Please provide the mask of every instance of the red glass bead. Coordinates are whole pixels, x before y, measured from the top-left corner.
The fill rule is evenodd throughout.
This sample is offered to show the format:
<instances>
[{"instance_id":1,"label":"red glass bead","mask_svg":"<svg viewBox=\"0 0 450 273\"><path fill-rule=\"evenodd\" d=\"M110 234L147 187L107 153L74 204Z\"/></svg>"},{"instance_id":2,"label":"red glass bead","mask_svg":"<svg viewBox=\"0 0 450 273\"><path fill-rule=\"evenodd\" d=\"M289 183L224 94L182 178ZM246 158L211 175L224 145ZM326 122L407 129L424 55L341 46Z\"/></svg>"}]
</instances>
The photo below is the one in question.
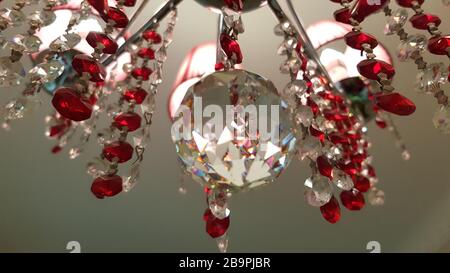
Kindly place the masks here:
<instances>
[{"instance_id":1,"label":"red glass bead","mask_svg":"<svg viewBox=\"0 0 450 273\"><path fill-rule=\"evenodd\" d=\"M425 0L396 0L396 1L400 6L409 8L413 7L413 2L418 2L419 5L422 5L423 4Z\"/></svg>"},{"instance_id":2,"label":"red glass bead","mask_svg":"<svg viewBox=\"0 0 450 273\"><path fill-rule=\"evenodd\" d=\"M74 90L70 88L61 87L56 91L51 102L60 115L70 120L77 121L81 121L86 120L90 118L92 113L92 106L87 98L86 98Z\"/></svg>"},{"instance_id":3,"label":"red glass bead","mask_svg":"<svg viewBox=\"0 0 450 273\"><path fill-rule=\"evenodd\" d=\"M106 76L106 72L102 64L98 63L97 61L90 57L86 55L82 54L77 54L79 55L75 55L72 61L72 66L77 73L82 76L84 72L85 73L89 74L90 78L88 79L93 82L104 82L104 80Z\"/></svg>"},{"instance_id":4,"label":"red glass bead","mask_svg":"<svg viewBox=\"0 0 450 273\"><path fill-rule=\"evenodd\" d=\"M121 141L117 141L109 144L104 147L103 152L103 156L108 160L112 162L116 161L116 159L118 163L123 163L129 161L132 157L134 150L133 146L126 142Z\"/></svg>"},{"instance_id":5,"label":"red glass bead","mask_svg":"<svg viewBox=\"0 0 450 273\"><path fill-rule=\"evenodd\" d=\"M204 221L206 221L206 231L212 238L216 238L220 237L224 235L228 229L230 224L230 217L227 217L223 219L218 218L213 215L210 209L207 209L204 214L203 217Z\"/></svg>"},{"instance_id":6,"label":"red glass bead","mask_svg":"<svg viewBox=\"0 0 450 273\"><path fill-rule=\"evenodd\" d=\"M128 132L132 132L140 128L142 119L141 116L133 112L126 112L128 113L124 113L117 115L114 119L114 126L121 130L127 130Z\"/></svg>"},{"instance_id":7,"label":"red glass bead","mask_svg":"<svg viewBox=\"0 0 450 273\"><path fill-rule=\"evenodd\" d=\"M352 190L350 191L345 191L341 192L340 197L342 204L348 209L354 211L360 210L364 207L365 203L364 197L362 193L356 190Z\"/></svg>"},{"instance_id":8,"label":"red glass bead","mask_svg":"<svg viewBox=\"0 0 450 273\"><path fill-rule=\"evenodd\" d=\"M140 79L145 81L149 80L149 77L153 71L150 68L146 67L142 67L140 68L136 68L132 70L132 76L137 79Z\"/></svg>"},{"instance_id":9,"label":"red glass bead","mask_svg":"<svg viewBox=\"0 0 450 273\"><path fill-rule=\"evenodd\" d=\"M162 37L156 32L152 30L148 30L143 33L142 36L145 40L154 44L158 44L162 42Z\"/></svg>"},{"instance_id":10,"label":"red glass bead","mask_svg":"<svg viewBox=\"0 0 450 273\"><path fill-rule=\"evenodd\" d=\"M356 176L354 179L354 187L359 191L364 193L368 191L370 189L371 185L369 179L363 176Z\"/></svg>"},{"instance_id":11,"label":"red glass bead","mask_svg":"<svg viewBox=\"0 0 450 273\"><path fill-rule=\"evenodd\" d=\"M110 20L113 24L113 27L118 28L124 28L128 25L129 21L127 16L124 12L117 8L113 7L109 7L106 13L100 15L105 22L110 22Z\"/></svg>"},{"instance_id":12,"label":"red glass bead","mask_svg":"<svg viewBox=\"0 0 450 273\"><path fill-rule=\"evenodd\" d=\"M383 94L376 96L376 100L377 106L386 111L395 114L404 116L409 115L415 112L416 108L415 104L411 101L405 97L398 93L393 93Z\"/></svg>"},{"instance_id":13,"label":"red glass bead","mask_svg":"<svg viewBox=\"0 0 450 273\"><path fill-rule=\"evenodd\" d=\"M229 8L235 11L242 11L244 7L244 1L246 0L224 0L224 1L228 8Z\"/></svg>"},{"instance_id":14,"label":"red glass bead","mask_svg":"<svg viewBox=\"0 0 450 273\"><path fill-rule=\"evenodd\" d=\"M240 47L237 41L233 40L230 36L224 33L222 33L220 37L220 44L223 50L229 59L231 59L237 64L238 64L242 63L243 57Z\"/></svg>"},{"instance_id":15,"label":"red glass bead","mask_svg":"<svg viewBox=\"0 0 450 273\"><path fill-rule=\"evenodd\" d=\"M351 24L351 12L349 8L343 8L334 12L334 17L336 21L342 23L347 24Z\"/></svg>"},{"instance_id":16,"label":"red glass bead","mask_svg":"<svg viewBox=\"0 0 450 273\"><path fill-rule=\"evenodd\" d=\"M108 0L88 0L88 3L96 10L101 14L107 13L106 12L109 7L108 4Z\"/></svg>"},{"instance_id":17,"label":"red glass bead","mask_svg":"<svg viewBox=\"0 0 450 273\"><path fill-rule=\"evenodd\" d=\"M375 4L373 0L358 0L352 10L352 18L360 22L364 21L367 17L379 11L384 8L384 6L390 1L388 0L379 0L378 4L377 2Z\"/></svg>"},{"instance_id":18,"label":"red glass bead","mask_svg":"<svg viewBox=\"0 0 450 273\"><path fill-rule=\"evenodd\" d=\"M346 42L347 45L355 49L359 50L363 50L363 44L367 44L371 46L369 47L373 49L378 46L378 42L376 38L366 33L357 31L352 31L345 35L344 38Z\"/></svg>"},{"instance_id":19,"label":"red glass bead","mask_svg":"<svg viewBox=\"0 0 450 273\"><path fill-rule=\"evenodd\" d=\"M53 154L57 154L62 151L62 147L58 145L54 146L51 150L51 151Z\"/></svg>"},{"instance_id":20,"label":"red glass bead","mask_svg":"<svg viewBox=\"0 0 450 273\"><path fill-rule=\"evenodd\" d=\"M123 3L124 6L131 7L135 6L136 2L136 0L125 0Z\"/></svg>"},{"instance_id":21,"label":"red glass bead","mask_svg":"<svg viewBox=\"0 0 450 273\"><path fill-rule=\"evenodd\" d=\"M333 224L338 222L340 220L341 214L340 207L337 201L334 196L333 196L330 201L326 204L320 207L320 210L324 219Z\"/></svg>"},{"instance_id":22,"label":"red glass bead","mask_svg":"<svg viewBox=\"0 0 450 273\"><path fill-rule=\"evenodd\" d=\"M141 48L138 52L138 56L144 59L148 59L150 60L155 58L155 53L153 49L149 48Z\"/></svg>"},{"instance_id":23,"label":"red glass bead","mask_svg":"<svg viewBox=\"0 0 450 273\"><path fill-rule=\"evenodd\" d=\"M450 54L449 52L450 44L450 36L437 36L429 39L428 46L429 51L433 54L440 55L445 55Z\"/></svg>"},{"instance_id":24,"label":"red glass bead","mask_svg":"<svg viewBox=\"0 0 450 273\"><path fill-rule=\"evenodd\" d=\"M318 138L322 143L324 142L325 138L325 134L321 131L317 129L316 129L312 126L310 126L309 130L311 135Z\"/></svg>"},{"instance_id":25,"label":"red glass bead","mask_svg":"<svg viewBox=\"0 0 450 273\"><path fill-rule=\"evenodd\" d=\"M374 80L379 80L379 74L384 74L386 75L388 79L392 79L395 74L395 70L393 66L383 61L374 59L367 59L369 60L364 60L360 62L357 66L359 73L363 76L369 79Z\"/></svg>"},{"instance_id":26,"label":"red glass bead","mask_svg":"<svg viewBox=\"0 0 450 273\"><path fill-rule=\"evenodd\" d=\"M434 15L428 14L416 14L410 18L410 21L415 29L427 30L429 25L430 24L434 24L435 26L439 26L442 22L440 18Z\"/></svg>"},{"instance_id":27,"label":"red glass bead","mask_svg":"<svg viewBox=\"0 0 450 273\"><path fill-rule=\"evenodd\" d=\"M381 118L377 117L376 117L375 121L377 126L381 129L385 129L387 126L387 125L386 121Z\"/></svg>"},{"instance_id":28,"label":"red glass bead","mask_svg":"<svg viewBox=\"0 0 450 273\"><path fill-rule=\"evenodd\" d=\"M132 89L126 90L123 96L124 99L129 102L133 102L137 104L142 104L148 94L144 89L140 88L134 88L136 89Z\"/></svg>"},{"instance_id":29,"label":"red glass bead","mask_svg":"<svg viewBox=\"0 0 450 273\"><path fill-rule=\"evenodd\" d=\"M317 159L317 166L320 173L320 174L329 178L332 179L332 173L333 167L329 161L325 156L319 156Z\"/></svg>"},{"instance_id":30,"label":"red glass bead","mask_svg":"<svg viewBox=\"0 0 450 273\"><path fill-rule=\"evenodd\" d=\"M105 197L111 197L116 195L122 192L123 186L123 182L121 177L116 175L113 175L109 176L103 176L96 178L93 182L91 187L91 191L97 198L102 199Z\"/></svg>"},{"instance_id":31,"label":"red glass bead","mask_svg":"<svg viewBox=\"0 0 450 273\"><path fill-rule=\"evenodd\" d=\"M100 44L102 48L102 52L108 54L115 54L118 48L118 46L116 42L107 35L105 33L92 31L87 35L86 40L91 47L96 48Z\"/></svg>"}]
</instances>

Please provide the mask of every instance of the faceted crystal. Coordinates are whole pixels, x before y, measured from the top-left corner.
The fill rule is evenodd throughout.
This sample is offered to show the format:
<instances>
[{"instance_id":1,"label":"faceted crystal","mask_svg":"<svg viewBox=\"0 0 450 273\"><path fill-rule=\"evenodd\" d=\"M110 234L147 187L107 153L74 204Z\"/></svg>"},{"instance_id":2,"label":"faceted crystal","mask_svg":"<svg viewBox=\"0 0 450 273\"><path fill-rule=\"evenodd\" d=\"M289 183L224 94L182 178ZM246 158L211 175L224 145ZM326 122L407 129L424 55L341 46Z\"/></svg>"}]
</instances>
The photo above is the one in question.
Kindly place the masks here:
<instances>
[{"instance_id":1,"label":"faceted crystal","mask_svg":"<svg viewBox=\"0 0 450 273\"><path fill-rule=\"evenodd\" d=\"M423 13L421 14L417 14L411 17L410 20L414 28L423 30L427 30L430 24L434 24L436 27L440 25L442 21L439 17L431 14L427 14Z\"/></svg>"},{"instance_id":2,"label":"faceted crystal","mask_svg":"<svg viewBox=\"0 0 450 273\"><path fill-rule=\"evenodd\" d=\"M310 107L309 106L299 105L294 111L294 120L297 125L302 125L306 127L307 127L311 126L314 116L314 115Z\"/></svg>"},{"instance_id":3,"label":"faceted crystal","mask_svg":"<svg viewBox=\"0 0 450 273\"><path fill-rule=\"evenodd\" d=\"M346 191L351 190L354 186L353 180L352 179L348 174L341 170L337 168L334 168L332 172L332 176L333 178L332 180L335 185L339 188Z\"/></svg>"},{"instance_id":4,"label":"faceted crystal","mask_svg":"<svg viewBox=\"0 0 450 273\"><path fill-rule=\"evenodd\" d=\"M49 47L52 51L58 52L62 52L67 51L72 49L81 41L81 37L78 34L74 33L68 33L70 34L65 34L52 41Z\"/></svg>"},{"instance_id":5,"label":"faceted crystal","mask_svg":"<svg viewBox=\"0 0 450 273\"><path fill-rule=\"evenodd\" d=\"M403 8L399 8L388 18L388 22L386 27L385 34L390 35L397 33L401 28L403 28L407 21L409 15L407 10Z\"/></svg>"},{"instance_id":6,"label":"faceted crystal","mask_svg":"<svg viewBox=\"0 0 450 273\"><path fill-rule=\"evenodd\" d=\"M36 10L38 11L33 11L27 18L30 24L34 26L41 27L47 26L51 24L55 21L56 17L55 13L53 11L43 10Z\"/></svg>"},{"instance_id":7,"label":"faceted crystal","mask_svg":"<svg viewBox=\"0 0 450 273\"><path fill-rule=\"evenodd\" d=\"M129 161L132 157L134 152L134 148L129 143L122 141L116 141L106 145L103 150L103 155L108 161L113 162L123 163Z\"/></svg>"},{"instance_id":8,"label":"faceted crystal","mask_svg":"<svg viewBox=\"0 0 450 273\"><path fill-rule=\"evenodd\" d=\"M94 178L101 176L106 175L108 168L108 163L104 160L98 157L97 157L87 163L87 173L93 177Z\"/></svg>"},{"instance_id":9,"label":"faceted crystal","mask_svg":"<svg viewBox=\"0 0 450 273\"><path fill-rule=\"evenodd\" d=\"M242 70L219 71L210 74L188 89L179 110L183 115L177 114L172 131L172 137L176 147L178 155L187 172L192 174L194 178L206 186L225 185L233 191L237 191L253 188L274 181L288 165L295 152L295 145L296 139L291 131L292 123L286 104L278 95L275 86L269 81L255 74ZM230 119L224 121L224 115L219 114L216 122L201 114L206 108L217 109L218 112L230 114ZM265 129L251 126L259 119L259 124L266 124L269 120L272 133L278 132L278 137L271 137L271 134L264 133ZM247 107L253 109L257 112L267 109L262 115L254 114L250 115L248 119L241 115L232 115L240 112ZM192 115L199 115L195 123Z\"/></svg>"},{"instance_id":10,"label":"faceted crystal","mask_svg":"<svg viewBox=\"0 0 450 273\"><path fill-rule=\"evenodd\" d=\"M228 206L227 194L226 192L219 189L220 190L210 190L208 194L208 198L207 198L210 211L215 217L219 219L224 219L230 216L230 209L229 211Z\"/></svg>"},{"instance_id":11,"label":"faceted crystal","mask_svg":"<svg viewBox=\"0 0 450 273\"><path fill-rule=\"evenodd\" d=\"M0 11L0 16L10 22L12 26L18 26L25 22L26 18L25 14L22 11L18 10L10 9L6 8L2 8Z\"/></svg>"},{"instance_id":12,"label":"faceted crystal","mask_svg":"<svg viewBox=\"0 0 450 273\"><path fill-rule=\"evenodd\" d=\"M223 219L218 218L213 215L210 209L207 209L204 214L203 218L206 222L206 232L213 238L218 238L224 235L227 231L229 227L230 223L230 217L227 217Z\"/></svg>"},{"instance_id":13,"label":"faceted crystal","mask_svg":"<svg viewBox=\"0 0 450 273\"><path fill-rule=\"evenodd\" d=\"M308 178L305 182L305 198L308 204L312 206L318 207L322 206L326 204L331 200L332 196L332 188L329 178L319 175L315 175Z\"/></svg>"},{"instance_id":14,"label":"faceted crystal","mask_svg":"<svg viewBox=\"0 0 450 273\"><path fill-rule=\"evenodd\" d=\"M385 201L385 194L383 191L376 188L372 188L368 195L368 199L371 205L375 206L379 206L384 205Z\"/></svg>"},{"instance_id":15,"label":"faceted crystal","mask_svg":"<svg viewBox=\"0 0 450 273\"><path fill-rule=\"evenodd\" d=\"M27 76L34 82L38 82L42 84L44 84L56 80L59 76L63 74L64 70L64 65L60 62L56 60L51 60L48 62L42 63L37 65L34 67L29 71Z\"/></svg>"},{"instance_id":16,"label":"faceted crystal","mask_svg":"<svg viewBox=\"0 0 450 273\"><path fill-rule=\"evenodd\" d=\"M423 92L428 94L432 94L436 91L440 90L440 86L446 83L447 79L447 70L446 66L442 63L434 63L426 65L428 66L417 75L416 90L420 92Z\"/></svg>"},{"instance_id":17,"label":"faceted crystal","mask_svg":"<svg viewBox=\"0 0 450 273\"><path fill-rule=\"evenodd\" d=\"M333 224L338 222L340 220L341 214L339 203L337 201L334 196L333 196L330 201L326 204L320 207L321 212L324 219Z\"/></svg>"},{"instance_id":18,"label":"faceted crystal","mask_svg":"<svg viewBox=\"0 0 450 273\"><path fill-rule=\"evenodd\" d=\"M305 158L309 158L313 160L316 160L322 148L320 140L318 138L308 135L307 135L305 139L299 141L298 146L298 156L300 160L304 160Z\"/></svg>"},{"instance_id":19,"label":"faceted crystal","mask_svg":"<svg viewBox=\"0 0 450 273\"><path fill-rule=\"evenodd\" d=\"M137 162L131 165L130 174L128 177L124 177L123 180L123 190L124 192L128 192L132 190L136 185L140 176L140 164L141 163Z\"/></svg>"},{"instance_id":20,"label":"faceted crystal","mask_svg":"<svg viewBox=\"0 0 450 273\"><path fill-rule=\"evenodd\" d=\"M392 92L394 93L383 94L376 96L376 100L377 106L386 111L395 114L405 116L413 114L415 112L416 108L415 104L407 98L398 93Z\"/></svg>"},{"instance_id":21,"label":"faceted crystal","mask_svg":"<svg viewBox=\"0 0 450 273\"><path fill-rule=\"evenodd\" d=\"M448 134L450 133L450 108L447 106L441 106L436 112L433 118L433 123L436 128L443 133Z\"/></svg>"},{"instance_id":22,"label":"faceted crystal","mask_svg":"<svg viewBox=\"0 0 450 273\"><path fill-rule=\"evenodd\" d=\"M22 62L12 62L10 58L6 56L4 57L0 57L0 87L6 87L15 86L21 84L23 77L25 74L25 72L21 63Z\"/></svg>"},{"instance_id":23,"label":"faceted crystal","mask_svg":"<svg viewBox=\"0 0 450 273\"><path fill-rule=\"evenodd\" d=\"M19 119L23 118L26 110L26 102L27 102L24 98L20 98L20 99L13 100L7 103L4 107L3 111L3 115L4 119L8 120L12 120Z\"/></svg>"},{"instance_id":24,"label":"faceted crystal","mask_svg":"<svg viewBox=\"0 0 450 273\"><path fill-rule=\"evenodd\" d=\"M360 210L364 207L365 203L364 197L362 193L356 190L350 190L346 191L342 191L340 195L341 201L344 206L348 209L352 211L355 211Z\"/></svg>"},{"instance_id":25,"label":"faceted crystal","mask_svg":"<svg viewBox=\"0 0 450 273\"><path fill-rule=\"evenodd\" d=\"M398 53L397 55L400 61L406 61L410 59L418 56L425 50L427 43L427 39L425 35L410 35L407 40L403 42L401 42L398 48Z\"/></svg>"},{"instance_id":26,"label":"faceted crystal","mask_svg":"<svg viewBox=\"0 0 450 273\"><path fill-rule=\"evenodd\" d=\"M97 198L102 199L105 197L111 197L116 195L122 191L122 179L121 177L116 175L111 175L113 176L102 176L95 179L92 184L91 189L92 192Z\"/></svg>"}]
</instances>

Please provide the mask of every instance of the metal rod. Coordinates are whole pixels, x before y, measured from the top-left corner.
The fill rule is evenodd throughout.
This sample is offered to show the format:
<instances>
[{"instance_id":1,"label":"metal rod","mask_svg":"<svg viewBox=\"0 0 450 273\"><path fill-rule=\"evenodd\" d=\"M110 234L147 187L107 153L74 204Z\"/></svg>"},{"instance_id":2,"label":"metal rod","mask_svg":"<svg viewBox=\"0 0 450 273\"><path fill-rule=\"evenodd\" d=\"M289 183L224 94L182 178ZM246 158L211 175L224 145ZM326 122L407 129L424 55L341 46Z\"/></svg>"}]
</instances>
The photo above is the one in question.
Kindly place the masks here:
<instances>
[{"instance_id":1,"label":"metal rod","mask_svg":"<svg viewBox=\"0 0 450 273\"><path fill-rule=\"evenodd\" d=\"M115 55L119 56L123 53L128 45L135 42L139 39L141 34L147 30L154 27L161 21L179 4L184 0L168 0L145 24L139 29L128 39L127 39L125 43L120 46ZM114 55L111 55L106 59L101 62L105 66L109 65L114 59Z\"/></svg>"},{"instance_id":2,"label":"metal rod","mask_svg":"<svg viewBox=\"0 0 450 273\"><path fill-rule=\"evenodd\" d=\"M286 0L289 9L294 19L296 26L298 38L299 38L304 42L303 47L307 56L311 59L316 62L319 74L324 77L328 80L328 86L333 89L339 91L336 86L334 86L330 76L325 68L321 62L319 56L307 34L307 33L292 4L291 0ZM268 4L270 8L280 23L287 21L291 22L284 12L277 0L268 0Z\"/></svg>"},{"instance_id":3,"label":"metal rod","mask_svg":"<svg viewBox=\"0 0 450 273\"><path fill-rule=\"evenodd\" d=\"M224 17L223 13L220 13L218 17L218 24L217 35L216 54L216 63L218 63L222 62L222 49L220 43L220 37L223 31L224 25Z\"/></svg>"}]
</instances>

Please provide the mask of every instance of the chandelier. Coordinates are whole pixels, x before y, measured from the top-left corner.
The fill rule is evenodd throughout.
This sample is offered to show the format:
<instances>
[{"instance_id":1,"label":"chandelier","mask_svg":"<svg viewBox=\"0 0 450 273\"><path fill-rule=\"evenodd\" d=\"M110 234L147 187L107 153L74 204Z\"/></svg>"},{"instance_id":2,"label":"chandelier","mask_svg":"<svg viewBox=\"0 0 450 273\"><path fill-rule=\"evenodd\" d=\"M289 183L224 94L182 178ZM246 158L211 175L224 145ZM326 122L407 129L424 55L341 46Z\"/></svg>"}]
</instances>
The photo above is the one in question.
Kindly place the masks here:
<instances>
[{"instance_id":1,"label":"chandelier","mask_svg":"<svg viewBox=\"0 0 450 273\"><path fill-rule=\"evenodd\" d=\"M391 131L406 161L410 156L390 115L408 116L415 112L416 106L392 84L395 72L389 52L375 37L363 31L365 18L383 12L387 21L385 35L398 35L397 57L401 61L412 61L417 67L416 89L437 99L437 110L432 123L443 133L450 133L450 110L444 88L450 79L450 66L443 63L427 63L427 53L450 58L450 36L439 32L440 18L425 11L425 0L330 0L337 5L334 22L306 30L296 14L291 0L286 0L286 10L275 0L194 0L219 15L217 43L195 48L182 65L170 97L169 110L172 123L172 137L182 169L204 188L207 204L204 219L207 233L217 240L220 251L227 251L230 220L229 199L233 195L275 182L292 160L307 161L312 172L304 183L306 203L319 209L326 222L335 223L341 219L341 206L351 211L361 210L366 204L383 205L385 193L377 187L378 181L369 151L371 145L366 125L373 120L379 128ZM45 118L46 135L56 143L51 152L59 153L66 149L71 159L79 158L89 141L98 141L99 156L87 162L87 173L92 176L91 192L100 199L130 191L138 182L145 152L148 148L157 92L163 80L164 69L177 20L177 5L194 4L193 1L167 0L141 28L130 32L149 0L43 0L16 0L9 6L0 2L0 45L10 53L0 59L0 88L20 86L23 91L1 109L3 130L11 130L15 120L22 119L40 104L40 96L51 95L53 113ZM280 55L279 71L291 79L279 91L270 80L242 66L245 50L240 47L238 37L244 34L245 13L259 8L270 8L278 22L274 26L274 38L281 40L276 54ZM335 40L343 40L349 49L339 58L336 51L319 51ZM320 31L320 27L336 29L336 35L328 37ZM409 35L404 27L408 23L423 33ZM104 119L109 125L103 128L99 125ZM355 52L362 60L354 61ZM450 1L442 0L444 5L450 5Z\"/></svg>"}]
</instances>

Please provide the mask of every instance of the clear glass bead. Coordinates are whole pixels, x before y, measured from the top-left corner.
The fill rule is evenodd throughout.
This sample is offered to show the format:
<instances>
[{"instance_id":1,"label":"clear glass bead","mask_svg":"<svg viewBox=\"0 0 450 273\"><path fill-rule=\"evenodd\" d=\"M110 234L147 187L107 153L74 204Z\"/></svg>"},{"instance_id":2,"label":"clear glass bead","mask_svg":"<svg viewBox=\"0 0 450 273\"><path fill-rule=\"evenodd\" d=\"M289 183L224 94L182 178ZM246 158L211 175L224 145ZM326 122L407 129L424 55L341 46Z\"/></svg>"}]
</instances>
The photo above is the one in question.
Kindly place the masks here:
<instances>
[{"instance_id":1,"label":"clear glass bead","mask_svg":"<svg viewBox=\"0 0 450 273\"><path fill-rule=\"evenodd\" d=\"M440 86L446 83L448 75L447 74L448 72L445 65L442 63L434 63L426 65L428 66L417 75L417 79L415 87L417 91L426 93L427 94L434 94L434 92L440 90Z\"/></svg>"},{"instance_id":2,"label":"clear glass bead","mask_svg":"<svg viewBox=\"0 0 450 273\"><path fill-rule=\"evenodd\" d=\"M425 35L410 35L406 41L400 43L398 47L397 55L400 61L407 61L416 57L420 55L425 49L428 41Z\"/></svg>"},{"instance_id":3,"label":"clear glass bead","mask_svg":"<svg viewBox=\"0 0 450 273\"><path fill-rule=\"evenodd\" d=\"M354 184L352 178L347 174L343 171L339 169L335 168L334 168L332 172L332 176L333 178L332 180L335 185L339 188L343 190L347 191L351 190L354 186Z\"/></svg>"},{"instance_id":4,"label":"clear glass bead","mask_svg":"<svg viewBox=\"0 0 450 273\"><path fill-rule=\"evenodd\" d=\"M450 133L450 110L449 106L442 106L440 107L439 107L435 114L433 118L433 123L436 128L443 133L448 134Z\"/></svg>"},{"instance_id":5,"label":"clear glass bead","mask_svg":"<svg viewBox=\"0 0 450 273\"><path fill-rule=\"evenodd\" d=\"M305 184L305 199L308 204L315 207L319 207L325 205L331 200L332 196L332 188L329 178L319 175L313 175L306 180L304 186Z\"/></svg>"},{"instance_id":6,"label":"clear glass bead","mask_svg":"<svg viewBox=\"0 0 450 273\"><path fill-rule=\"evenodd\" d=\"M81 36L75 33L69 33L61 36L56 39L50 43L49 48L51 50L57 52L64 52L73 49L81 40Z\"/></svg>"},{"instance_id":7,"label":"clear glass bead","mask_svg":"<svg viewBox=\"0 0 450 273\"><path fill-rule=\"evenodd\" d=\"M4 57L0 57L0 87L5 87L16 86L21 84L23 80L23 76L25 76L25 72L21 63L22 62L12 62L10 58L6 56Z\"/></svg>"},{"instance_id":8,"label":"clear glass bead","mask_svg":"<svg viewBox=\"0 0 450 273\"><path fill-rule=\"evenodd\" d=\"M387 35L392 35L396 33L402 28L404 27L406 23L409 16L408 12L407 10L403 8L398 8L400 9L395 10L392 15L388 18L388 22L386 26L385 33Z\"/></svg>"}]
</instances>

